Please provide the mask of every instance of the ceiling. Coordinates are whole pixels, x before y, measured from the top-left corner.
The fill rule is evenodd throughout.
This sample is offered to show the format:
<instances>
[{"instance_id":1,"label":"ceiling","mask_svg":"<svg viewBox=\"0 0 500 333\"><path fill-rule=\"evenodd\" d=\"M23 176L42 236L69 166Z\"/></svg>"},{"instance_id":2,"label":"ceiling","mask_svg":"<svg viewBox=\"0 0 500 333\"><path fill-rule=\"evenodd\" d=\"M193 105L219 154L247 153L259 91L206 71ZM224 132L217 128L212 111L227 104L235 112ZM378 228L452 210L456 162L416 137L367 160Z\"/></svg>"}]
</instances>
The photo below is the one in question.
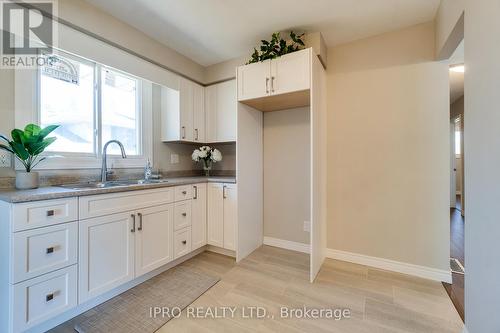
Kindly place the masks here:
<instances>
[{"instance_id":1,"label":"ceiling","mask_svg":"<svg viewBox=\"0 0 500 333\"><path fill-rule=\"evenodd\" d=\"M464 95L464 73L460 73L449 71L450 83L450 103L453 103L462 96ZM462 41L455 51L451 57L449 61L451 66L459 64L464 64L464 41Z\"/></svg>"},{"instance_id":2,"label":"ceiling","mask_svg":"<svg viewBox=\"0 0 500 333\"><path fill-rule=\"evenodd\" d=\"M155 0L127 0L125 6L123 0L85 0L90 3L140 30L151 37L202 65L206 66L249 54L262 38L268 39L272 32L294 30L299 31L322 32L328 46L332 46L398 29L429 21L435 17L441 0L315 0L311 1L297 0Z\"/></svg>"}]
</instances>

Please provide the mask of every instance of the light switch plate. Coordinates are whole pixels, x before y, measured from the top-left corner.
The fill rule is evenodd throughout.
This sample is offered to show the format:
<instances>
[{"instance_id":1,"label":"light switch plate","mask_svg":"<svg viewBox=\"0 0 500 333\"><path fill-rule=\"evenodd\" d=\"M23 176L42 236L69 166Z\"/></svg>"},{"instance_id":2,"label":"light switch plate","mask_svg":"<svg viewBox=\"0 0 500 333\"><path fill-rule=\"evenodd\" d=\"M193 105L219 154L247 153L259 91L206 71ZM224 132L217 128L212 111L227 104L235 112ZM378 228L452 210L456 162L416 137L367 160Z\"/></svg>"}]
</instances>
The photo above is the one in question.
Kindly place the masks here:
<instances>
[{"instance_id":1,"label":"light switch plate","mask_svg":"<svg viewBox=\"0 0 500 333\"><path fill-rule=\"evenodd\" d=\"M171 164L178 164L179 162L179 155L177 154L171 154Z\"/></svg>"},{"instance_id":2,"label":"light switch plate","mask_svg":"<svg viewBox=\"0 0 500 333\"><path fill-rule=\"evenodd\" d=\"M5 151L0 151L0 167L4 167L7 168L11 167L11 154Z\"/></svg>"}]
</instances>

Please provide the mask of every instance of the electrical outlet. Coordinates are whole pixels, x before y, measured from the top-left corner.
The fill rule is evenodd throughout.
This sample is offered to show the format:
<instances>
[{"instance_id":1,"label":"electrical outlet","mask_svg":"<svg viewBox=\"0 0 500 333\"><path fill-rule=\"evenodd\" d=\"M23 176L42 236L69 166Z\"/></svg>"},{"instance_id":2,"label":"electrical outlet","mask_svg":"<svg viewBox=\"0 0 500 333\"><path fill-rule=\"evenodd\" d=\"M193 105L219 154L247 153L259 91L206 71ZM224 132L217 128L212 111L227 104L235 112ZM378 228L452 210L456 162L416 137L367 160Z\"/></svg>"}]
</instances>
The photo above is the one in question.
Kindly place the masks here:
<instances>
[{"instance_id":1,"label":"electrical outlet","mask_svg":"<svg viewBox=\"0 0 500 333\"><path fill-rule=\"evenodd\" d=\"M11 167L11 154L7 152L3 151L0 151L0 167L4 167L7 168Z\"/></svg>"},{"instance_id":2,"label":"electrical outlet","mask_svg":"<svg viewBox=\"0 0 500 333\"><path fill-rule=\"evenodd\" d=\"M177 154L171 154L171 164L178 164L179 162L179 155Z\"/></svg>"},{"instance_id":3,"label":"electrical outlet","mask_svg":"<svg viewBox=\"0 0 500 333\"><path fill-rule=\"evenodd\" d=\"M308 221L304 221L304 223L303 228L305 232L310 232L310 222Z\"/></svg>"}]
</instances>

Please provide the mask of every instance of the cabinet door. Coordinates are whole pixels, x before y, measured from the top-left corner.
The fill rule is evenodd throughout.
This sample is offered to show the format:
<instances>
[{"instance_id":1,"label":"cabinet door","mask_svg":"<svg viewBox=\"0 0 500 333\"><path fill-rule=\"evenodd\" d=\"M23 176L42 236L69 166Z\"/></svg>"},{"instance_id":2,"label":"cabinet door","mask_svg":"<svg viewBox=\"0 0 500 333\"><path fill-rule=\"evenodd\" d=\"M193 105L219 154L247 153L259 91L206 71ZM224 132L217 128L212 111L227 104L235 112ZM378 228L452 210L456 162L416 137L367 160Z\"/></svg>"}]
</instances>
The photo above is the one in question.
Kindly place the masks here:
<instances>
[{"instance_id":1,"label":"cabinet door","mask_svg":"<svg viewBox=\"0 0 500 333\"><path fill-rule=\"evenodd\" d=\"M230 250L236 250L236 237L237 215L237 190L235 184L225 184L223 187L224 208L223 209L223 235L224 233L223 242L223 248Z\"/></svg>"},{"instance_id":2,"label":"cabinet door","mask_svg":"<svg viewBox=\"0 0 500 333\"><path fill-rule=\"evenodd\" d=\"M238 100L240 101L263 97L270 95L270 60L266 60L266 61L238 67L238 71L237 75L238 79Z\"/></svg>"},{"instance_id":3,"label":"cabinet door","mask_svg":"<svg viewBox=\"0 0 500 333\"><path fill-rule=\"evenodd\" d=\"M192 234L191 238L192 244L192 251L206 245L207 241L206 231L207 227L207 184L197 184L193 186L192 213L192 219L191 230Z\"/></svg>"},{"instance_id":4,"label":"cabinet door","mask_svg":"<svg viewBox=\"0 0 500 333\"><path fill-rule=\"evenodd\" d=\"M121 213L102 217L85 220L79 222L79 304L106 292L131 280L134 278L134 238L136 230L134 227L133 219L130 213Z\"/></svg>"},{"instance_id":5,"label":"cabinet door","mask_svg":"<svg viewBox=\"0 0 500 333\"><path fill-rule=\"evenodd\" d=\"M224 218L223 213L224 208L223 189L223 185L216 183L207 184L208 188L208 204L207 239L207 243L214 246L223 247L223 236L224 238L223 221Z\"/></svg>"},{"instance_id":6,"label":"cabinet door","mask_svg":"<svg viewBox=\"0 0 500 333\"><path fill-rule=\"evenodd\" d=\"M204 95L204 87L193 83L193 136L194 142L206 142L205 117L206 117Z\"/></svg>"},{"instance_id":7,"label":"cabinet door","mask_svg":"<svg viewBox=\"0 0 500 333\"><path fill-rule=\"evenodd\" d=\"M237 115L237 92L235 80L232 80L217 84L216 106L217 105L216 123L217 141L222 142L236 141Z\"/></svg>"},{"instance_id":8,"label":"cabinet door","mask_svg":"<svg viewBox=\"0 0 500 333\"><path fill-rule=\"evenodd\" d=\"M306 49L282 56L271 61L271 80L270 85L271 95L287 93L310 89L310 49Z\"/></svg>"},{"instance_id":9,"label":"cabinet door","mask_svg":"<svg viewBox=\"0 0 500 333\"><path fill-rule=\"evenodd\" d=\"M180 85L180 141L188 141L192 142L194 139L194 129L193 125L194 121L193 107L194 99L194 84L186 79L182 79Z\"/></svg>"},{"instance_id":10,"label":"cabinet door","mask_svg":"<svg viewBox=\"0 0 500 333\"><path fill-rule=\"evenodd\" d=\"M211 143L218 141L217 140L217 85L212 85L205 88L205 112L206 120L205 124L206 142Z\"/></svg>"},{"instance_id":11,"label":"cabinet door","mask_svg":"<svg viewBox=\"0 0 500 333\"><path fill-rule=\"evenodd\" d=\"M136 277L144 274L162 266L173 260L173 204L159 206L141 210L136 215L136 223L135 264Z\"/></svg>"}]
</instances>

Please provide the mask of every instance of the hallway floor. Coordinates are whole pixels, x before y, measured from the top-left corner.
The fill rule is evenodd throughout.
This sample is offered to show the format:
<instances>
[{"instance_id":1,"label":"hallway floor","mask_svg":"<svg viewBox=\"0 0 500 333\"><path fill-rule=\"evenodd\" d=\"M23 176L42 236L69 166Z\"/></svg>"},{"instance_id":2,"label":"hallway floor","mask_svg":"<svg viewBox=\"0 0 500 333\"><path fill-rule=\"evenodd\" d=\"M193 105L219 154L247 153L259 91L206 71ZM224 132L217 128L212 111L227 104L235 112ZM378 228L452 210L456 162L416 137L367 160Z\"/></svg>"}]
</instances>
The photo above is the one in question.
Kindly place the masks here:
<instances>
[{"instance_id":1,"label":"hallway floor","mask_svg":"<svg viewBox=\"0 0 500 333\"><path fill-rule=\"evenodd\" d=\"M450 210L451 219L450 222L450 256L459 260L461 264L465 267L464 254L464 231L465 223L464 219L461 215L460 196L457 196L457 208ZM452 284L443 284L446 290L462 319L464 321L464 275L462 274L452 273Z\"/></svg>"}]
</instances>

